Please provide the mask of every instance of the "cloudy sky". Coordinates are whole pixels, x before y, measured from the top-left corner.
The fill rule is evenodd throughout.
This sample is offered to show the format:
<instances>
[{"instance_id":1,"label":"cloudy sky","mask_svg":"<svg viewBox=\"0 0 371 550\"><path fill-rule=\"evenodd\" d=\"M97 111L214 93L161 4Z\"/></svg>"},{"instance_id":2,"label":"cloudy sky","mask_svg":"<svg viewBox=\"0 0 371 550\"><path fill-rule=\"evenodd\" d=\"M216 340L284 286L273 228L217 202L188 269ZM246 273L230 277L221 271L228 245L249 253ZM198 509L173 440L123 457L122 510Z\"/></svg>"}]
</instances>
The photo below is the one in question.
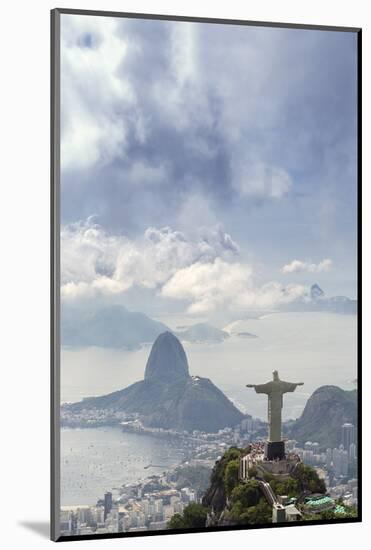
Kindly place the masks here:
<instances>
[{"instance_id":1,"label":"cloudy sky","mask_svg":"<svg viewBox=\"0 0 371 550\"><path fill-rule=\"evenodd\" d=\"M67 303L122 303L145 312L177 311L194 316L211 316L219 311L242 312L250 308L270 308L298 298L311 283L318 282L328 294L356 295L356 35L352 33L288 29L275 29L195 23L136 20L87 16L62 15L61 34L62 93L61 186L62 299Z\"/></svg>"}]
</instances>

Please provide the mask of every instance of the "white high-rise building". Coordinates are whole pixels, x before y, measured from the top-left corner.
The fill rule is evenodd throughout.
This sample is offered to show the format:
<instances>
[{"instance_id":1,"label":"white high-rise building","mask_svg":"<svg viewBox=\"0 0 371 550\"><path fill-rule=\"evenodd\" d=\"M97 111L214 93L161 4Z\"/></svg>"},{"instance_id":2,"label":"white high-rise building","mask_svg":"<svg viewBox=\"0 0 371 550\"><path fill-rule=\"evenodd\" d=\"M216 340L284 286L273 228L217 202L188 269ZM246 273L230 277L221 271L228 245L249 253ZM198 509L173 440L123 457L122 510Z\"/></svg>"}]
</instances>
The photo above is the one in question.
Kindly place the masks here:
<instances>
[{"instance_id":1,"label":"white high-rise building","mask_svg":"<svg viewBox=\"0 0 371 550\"><path fill-rule=\"evenodd\" d=\"M155 510L156 514L163 514L163 503L162 499L156 499L155 502Z\"/></svg>"},{"instance_id":2,"label":"white high-rise building","mask_svg":"<svg viewBox=\"0 0 371 550\"><path fill-rule=\"evenodd\" d=\"M349 459L351 460L355 460L357 456L357 448L355 443L351 443L349 446Z\"/></svg>"}]
</instances>

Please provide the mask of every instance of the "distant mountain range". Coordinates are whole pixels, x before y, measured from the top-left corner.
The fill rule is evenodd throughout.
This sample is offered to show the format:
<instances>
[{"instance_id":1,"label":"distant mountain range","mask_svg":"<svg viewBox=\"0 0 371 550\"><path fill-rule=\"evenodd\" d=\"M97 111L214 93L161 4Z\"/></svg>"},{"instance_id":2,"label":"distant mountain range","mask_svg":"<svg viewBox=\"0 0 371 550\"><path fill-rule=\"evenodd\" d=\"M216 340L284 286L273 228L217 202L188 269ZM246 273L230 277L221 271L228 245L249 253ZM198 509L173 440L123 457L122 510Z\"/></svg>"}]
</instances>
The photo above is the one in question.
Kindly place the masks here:
<instances>
[{"instance_id":1,"label":"distant mountain range","mask_svg":"<svg viewBox=\"0 0 371 550\"><path fill-rule=\"evenodd\" d=\"M308 400L301 416L292 426L290 432L290 437L296 439L299 443L303 444L307 441L316 441L323 447L335 447L341 442L341 426L348 422L357 425L357 390L346 391L336 386L328 385L319 387L311 396Z\"/></svg>"},{"instance_id":2,"label":"distant mountain range","mask_svg":"<svg viewBox=\"0 0 371 550\"><path fill-rule=\"evenodd\" d=\"M121 305L113 305L90 311L65 307L62 311L61 334L62 346L83 347L94 346L106 348L115 348L133 350L140 348L144 344L152 343L161 333L171 330L163 323L154 320L142 313L130 311ZM172 332L183 341L190 342L218 343L229 337L228 333L205 323L198 323Z\"/></svg>"},{"instance_id":3,"label":"distant mountain range","mask_svg":"<svg viewBox=\"0 0 371 550\"><path fill-rule=\"evenodd\" d=\"M75 404L63 405L69 414L89 410L106 410L138 414L144 426L185 431L199 430L207 432L215 432L222 428L236 425L245 417L221 391L209 379L190 375L187 358L183 347L177 337L167 331L158 336L152 347L146 366L144 379L122 390L104 396L89 398Z\"/></svg>"},{"instance_id":4,"label":"distant mountain range","mask_svg":"<svg viewBox=\"0 0 371 550\"><path fill-rule=\"evenodd\" d=\"M339 296L327 297L324 292L316 282L310 288L309 292L302 297L288 304L283 305L280 309L286 311L305 311L312 312L310 311L329 312L343 314L357 314L357 301L344 296Z\"/></svg>"},{"instance_id":5,"label":"distant mountain range","mask_svg":"<svg viewBox=\"0 0 371 550\"><path fill-rule=\"evenodd\" d=\"M72 309L66 308L62 309L61 336L62 345L79 347L94 346L112 348L137 349L141 344L153 342L157 336L169 328L162 323L154 320L142 313L132 312L119 305L105 307L92 311Z\"/></svg>"},{"instance_id":6,"label":"distant mountain range","mask_svg":"<svg viewBox=\"0 0 371 550\"><path fill-rule=\"evenodd\" d=\"M144 344L148 344L154 341L157 336L166 331L172 331L163 323L153 319L142 313L130 311L121 305L107 306L91 310L84 310L63 305L61 319L61 341L63 346L82 347L94 346L106 348L115 348L133 350L140 348ZM327 297L318 284L313 284L306 295L295 301L280 307L280 311L306 311L330 312L344 314L357 314L357 301L341 296ZM197 323L193 325L179 328L173 332L182 342L199 343L221 343L232 335L244 338L256 338L257 336L244 330L242 321L234 321L223 330L206 323Z\"/></svg>"}]
</instances>

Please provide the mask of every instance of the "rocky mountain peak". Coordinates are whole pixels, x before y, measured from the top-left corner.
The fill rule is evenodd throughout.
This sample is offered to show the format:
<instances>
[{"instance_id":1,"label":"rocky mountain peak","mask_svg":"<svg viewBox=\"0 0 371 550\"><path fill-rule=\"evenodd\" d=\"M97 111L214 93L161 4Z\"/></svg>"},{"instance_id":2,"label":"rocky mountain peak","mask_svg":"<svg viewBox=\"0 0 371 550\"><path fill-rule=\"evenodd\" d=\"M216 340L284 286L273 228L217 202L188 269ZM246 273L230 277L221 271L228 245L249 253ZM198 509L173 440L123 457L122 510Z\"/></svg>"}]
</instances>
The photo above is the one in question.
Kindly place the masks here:
<instances>
[{"instance_id":1,"label":"rocky mountain peak","mask_svg":"<svg viewBox=\"0 0 371 550\"><path fill-rule=\"evenodd\" d=\"M189 378L189 370L187 358L183 347L178 338L168 331L166 331L158 336L153 345L145 369L145 380L161 380L169 382L179 379Z\"/></svg>"},{"instance_id":2,"label":"rocky mountain peak","mask_svg":"<svg viewBox=\"0 0 371 550\"><path fill-rule=\"evenodd\" d=\"M316 300L320 298L324 297L324 292L317 283L316 283L312 285L310 289L310 296L312 300Z\"/></svg>"},{"instance_id":3,"label":"rocky mountain peak","mask_svg":"<svg viewBox=\"0 0 371 550\"><path fill-rule=\"evenodd\" d=\"M73 404L69 404L64 407L64 412L70 420L74 415L87 410L114 411L118 411L138 415L143 426L155 428L171 429L183 432L197 430L214 433L223 428L237 425L245 417L224 394L221 390L214 385L211 380L198 376L190 377L187 358L182 344L173 333L167 331L161 333L153 343L145 369L145 379L137 382L121 390L102 396L89 398Z\"/></svg>"}]
</instances>

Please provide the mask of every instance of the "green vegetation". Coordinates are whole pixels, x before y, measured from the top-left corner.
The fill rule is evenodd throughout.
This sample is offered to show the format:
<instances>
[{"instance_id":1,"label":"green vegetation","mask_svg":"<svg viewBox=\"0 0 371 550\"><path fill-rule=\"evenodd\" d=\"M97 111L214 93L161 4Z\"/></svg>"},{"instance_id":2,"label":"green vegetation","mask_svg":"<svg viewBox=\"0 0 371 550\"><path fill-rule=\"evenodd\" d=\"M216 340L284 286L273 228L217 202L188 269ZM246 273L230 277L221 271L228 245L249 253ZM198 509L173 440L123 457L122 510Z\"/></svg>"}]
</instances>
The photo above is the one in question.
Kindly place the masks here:
<instances>
[{"instance_id":1,"label":"green vegetation","mask_svg":"<svg viewBox=\"0 0 371 550\"><path fill-rule=\"evenodd\" d=\"M239 503L244 507L248 507L257 505L260 499L261 495L258 482L255 480L250 480L245 483L240 484L233 489L231 500L233 504Z\"/></svg>"},{"instance_id":2,"label":"green vegetation","mask_svg":"<svg viewBox=\"0 0 371 550\"><path fill-rule=\"evenodd\" d=\"M290 497L299 497L303 492L315 493L319 493L323 494L326 493L326 487L325 483L318 475L315 469L301 463L296 468L289 478L283 479L277 479L274 475L267 473L264 474L264 478L271 486L276 495L286 495Z\"/></svg>"},{"instance_id":3,"label":"green vegetation","mask_svg":"<svg viewBox=\"0 0 371 550\"><path fill-rule=\"evenodd\" d=\"M357 508L353 506L349 506L342 503L343 504L337 504L334 511L335 517L336 518L357 518L358 516L358 512Z\"/></svg>"},{"instance_id":4,"label":"green vegetation","mask_svg":"<svg viewBox=\"0 0 371 550\"><path fill-rule=\"evenodd\" d=\"M358 518L358 512L356 508L352 506L344 505L340 498L336 503L335 507L318 513L308 513L304 514L303 519L307 521L314 520L312 521L321 520L329 520L347 518Z\"/></svg>"},{"instance_id":5,"label":"green vegetation","mask_svg":"<svg viewBox=\"0 0 371 550\"><path fill-rule=\"evenodd\" d=\"M269 481L270 485L277 496L282 495L287 495L289 498L298 497L300 493L300 483L299 479L295 479L291 477L290 478L279 480L273 479Z\"/></svg>"},{"instance_id":6,"label":"green vegetation","mask_svg":"<svg viewBox=\"0 0 371 550\"><path fill-rule=\"evenodd\" d=\"M242 483L238 477L240 458L248 453L249 449L240 449L232 446L216 464L211 475L211 486L205 496L203 503L220 510L224 510L224 515L223 519L235 524L247 524L270 523L272 514L271 508L263 496L259 488L259 483L253 479Z\"/></svg>"},{"instance_id":7,"label":"green vegetation","mask_svg":"<svg viewBox=\"0 0 371 550\"><path fill-rule=\"evenodd\" d=\"M172 517L168 523L168 529L181 529L200 528L204 528L206 524L207 512L209 511L205 507L200 504L192 503L183 509L183 514L176 514Z\"/></svg>"},{"instance_id":8,"label":"green vegetation","mask_svg":"<svg viewBox=\"0 0 371 550\"><path fill-rule=\"evenodd\" d=\"M246 524L266 524L272 522L272 509L268 503L262 498L256 506L252 506L247 509L245 513L243 513L239 519L239 523Z\"/></svg>"},{"instance_id":9,"label":"green vegetation","mask_svg":"<svg viewBox=\"0 0 371 550\"><path fill-rule=\"evenodd\" d=\"M239 463L240 458L245 454L245 451L236 447L232 447L226 451L222 457L216 464L213 470L212 479L218 480L220 482L226 482L226 477L230 477L230 482L233 486L233 479L238 480L238 467L236 471L235 465ZM226 471L228 467L229 472L227 475ZM230 466L231 463L234 466Z\"/></svg>"},{"instance_id":10,"label":"green vegetation","mask_svg":"<svg viewBox=\"0 0 371 550\"><path fill-rule=\"evenodd\" d=\"M185 508L183 514L175 514L167 525L171 529L181 529L205 527L208 511L213 509L213 513L209 519L212 525L247 525L272 523L272 509L266 500L260 488L259 481L251 476L248 480L241 481L238 476L240 458L248 453L250 448L242 449L231 446L215 464L210 477L210 483L201 504L191 504ZM323 495L318 501L324 501L326 492L326 487L324 481L320 479L315 469L300 463L291 475L285 478L280 478L268 473L264 474L265 481L269 483L277 496L285 495L300 502L304 495ZM357 517L357 510L344 505L341 501L337 501L335 507L314 514L311 510L304 505L297 504L303 514L303 520L329 520L344 517ZM191 470L185 472L184 479L191 479L193 475Z\"/></svg>"},{"instance_id":11,"label":"green vegetation","mask_svg":"<svg viewBox=\"0 0 371 550\"><path fill-rule=\"evenodd\" d=\"M326 493L326 486L324 480L319 477L315 469L312 468L303 464L299 464L293 473L292 478L298 482L298 487L300 492L307 491L311 493Z\"/></svg>"},{"instance_id":12,"label":"green vegetation","mask_svg":"<svg viewBox=\"0 0 371 550\"><path fill-rule=\"evenodd\" d=\"M234 523L241 524L262 524L271 522L272 510L260 491L258 482L253 479L235 486L231 494L230 503L230 508L226 516L230 520Z\"/></svg>"},{"instance_id":13,"label":"green vegetation","mask_svg":"<svg viewBox=\"0 0 371 550\"><path fill-rule=\"evenodd\" d=\"M238 476L239 470L239 459L237 458L228 462L225 468L224 475L224 485L226 493L229 496L232 492L239 482Z\"/></svg>"},{"instance_id":14,"label":"green vegetation","mask_svg":"<svg viewBox=\"0 0 371 550\"><path fill-rule=\"evenodd\" d=\"M217 487L222 489L223 493L233 490L233 488L238 481L238 467L236 471L236 465L239 464L239 459L248 451L234 447L230 447L224 454L221 459L216 462L211 474L210 481L210 487L205 496L206 500L208 500L208 493L212 492L210 489ZM232 462L232 466L228 465ZM228 466L228 472L226 471Z\"/></svg>"},{"instance_id":15,"label":"green vegetation","mask_svg":"<svg viewBox=\"0 0 371 550\"><path fill-rule=\"evenodd\" d=\"M268 503L264 499L260 499L258 503L254 506L251 506L247 508L243 507L240 502L235 503L230 510L227 515L228 519L232 520L233 523L238 524L244 525L255 524L264 524L271 523L272 519L272 510Z\"/></svg>"},{"instance_id":16,"label":"green vegetation","mask_svg":"<svg viewBox=\"0 0 371 550\"><path fill-rule=\"evenodd\" d=\"M303 520L306 521L310 521L329 520L337 518L332 510L326 510L320 513L305 513L303 516Z\"/></svg>"}]
</instances>

